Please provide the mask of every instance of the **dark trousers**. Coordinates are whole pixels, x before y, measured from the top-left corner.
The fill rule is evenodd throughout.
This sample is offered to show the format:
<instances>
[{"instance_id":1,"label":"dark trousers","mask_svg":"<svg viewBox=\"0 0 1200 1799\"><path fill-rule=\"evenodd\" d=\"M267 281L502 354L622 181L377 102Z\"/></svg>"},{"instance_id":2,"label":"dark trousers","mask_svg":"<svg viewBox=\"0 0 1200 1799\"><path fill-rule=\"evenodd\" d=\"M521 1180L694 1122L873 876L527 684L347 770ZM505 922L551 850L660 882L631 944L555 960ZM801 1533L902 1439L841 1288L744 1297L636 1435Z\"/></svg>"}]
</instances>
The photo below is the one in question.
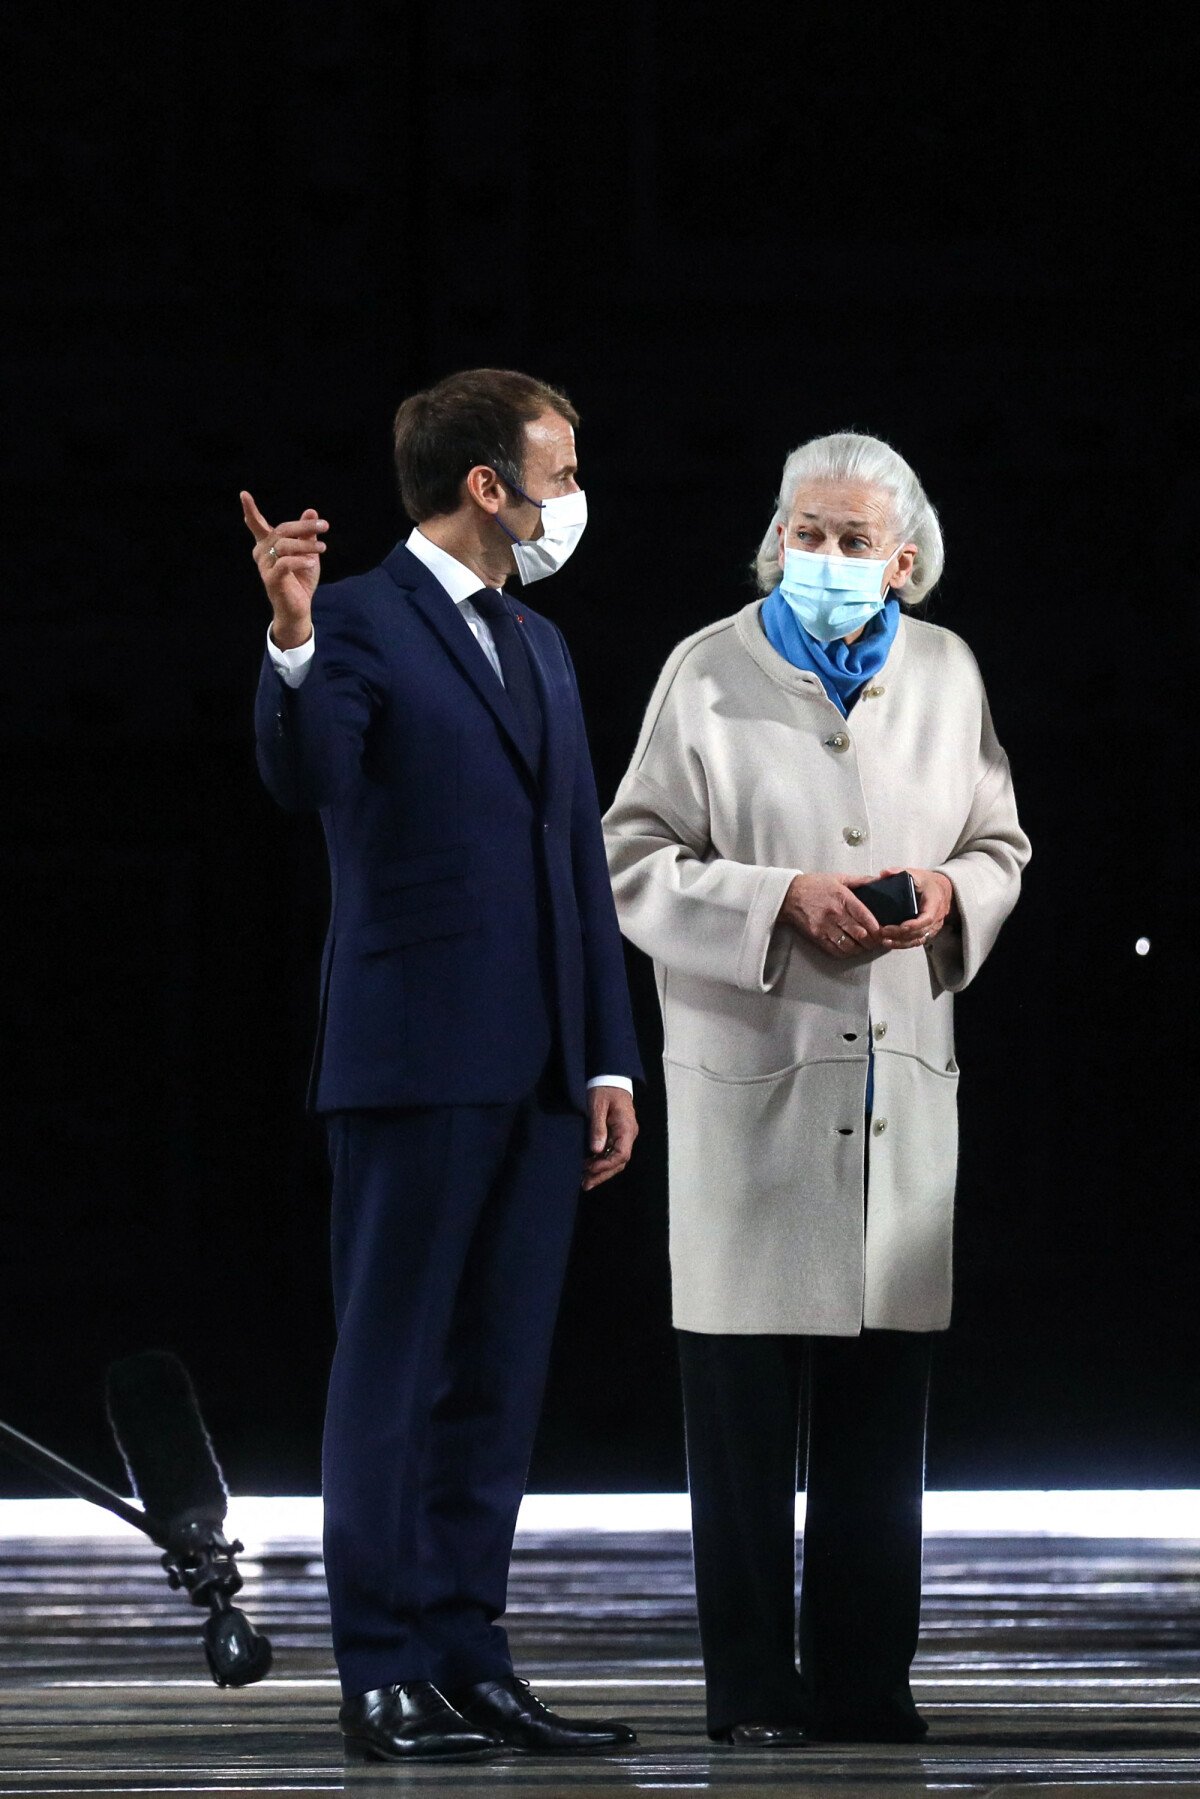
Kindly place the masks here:
<instances>
[{"instance_id":1,"label":"dark trousers","mask_svg":"<svg viewBox=\"0 0 1200 1799\"><path fill-rule=\"evenodd\" d=\"M586 1150L586 1120L541 1092L516 1105L338 1113L327 1118L333 1176L332 1251L337 1343L330 1384L323 1452L325 1559L336 1658L345 1695L423 1678L447 1688L512 1673L506 1638L496 1619L504 1612L511 1545L535 1432Z\"/></svg>"},{"instance_id":2,"label":"dark trousers","mask_svg":"<svg viewBox=\"0 0 1200 1799\"><path fill-rule=\"evenodd\" d=\"M908 1720L915 1714L908 1678L919 1630L925 1428L932 1338L923 1334L866 1330L858 1338L710 1335L679 1331L677 1335L682 1368L696 1579L710 1734L751 1721L788 1722L829 1731ZM808 1368L807 1504L800 1611L800 1672L796 1669L795 1502L803 1377Z\"/></svg>"}]
</instances>

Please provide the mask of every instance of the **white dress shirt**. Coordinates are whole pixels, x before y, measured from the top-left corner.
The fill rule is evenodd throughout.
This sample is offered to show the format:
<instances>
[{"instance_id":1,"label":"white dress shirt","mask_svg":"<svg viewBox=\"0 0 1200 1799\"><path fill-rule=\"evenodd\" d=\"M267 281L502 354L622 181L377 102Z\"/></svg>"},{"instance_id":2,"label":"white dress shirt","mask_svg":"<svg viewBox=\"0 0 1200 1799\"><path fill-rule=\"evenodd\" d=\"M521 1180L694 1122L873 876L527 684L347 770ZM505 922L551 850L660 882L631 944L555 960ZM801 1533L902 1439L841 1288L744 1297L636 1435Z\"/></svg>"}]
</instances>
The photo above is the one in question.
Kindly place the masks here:
<instances>
[{"instance_id":1,"label":"white dress shirt","mask_svg":"<svg viewBox=\"0 0 1200 1799\"><path fill-rule=\"evenodd\" d=\"M503 675L491 630L486 621L471 603L471 596L484 587L477 574L423 535L418 528L414 528L406 541L406 548L426 566L456 603L461 614L484 651L498 678L503 682ZM315 650L315 629L307 641L296 649L282 650L275 645L268 629L268 654L281 678L289 687L298 688L302 683Z\"/></svg>"},{"instance_id":2,"label":"white dress shirt","mask_svg":"<svg viewBox=\"0 0 1200 1799\"><path fill-rule=\"evenodd\" d=\"M454 601L501 682L503 677L493 636L487 622L471 603L471 597L485 586L474 572L414 528L405 542L408 550L426 566ZM282 650L276 646L268 628L267 641L268 655L281 680L294 690L303 684L316 649L315 626L309 640L295 649ZM613 1086L632 1094L632 1079L621 1075L601 1075L588 1080L588 1087Z\"/></svg>"}]
</instances>

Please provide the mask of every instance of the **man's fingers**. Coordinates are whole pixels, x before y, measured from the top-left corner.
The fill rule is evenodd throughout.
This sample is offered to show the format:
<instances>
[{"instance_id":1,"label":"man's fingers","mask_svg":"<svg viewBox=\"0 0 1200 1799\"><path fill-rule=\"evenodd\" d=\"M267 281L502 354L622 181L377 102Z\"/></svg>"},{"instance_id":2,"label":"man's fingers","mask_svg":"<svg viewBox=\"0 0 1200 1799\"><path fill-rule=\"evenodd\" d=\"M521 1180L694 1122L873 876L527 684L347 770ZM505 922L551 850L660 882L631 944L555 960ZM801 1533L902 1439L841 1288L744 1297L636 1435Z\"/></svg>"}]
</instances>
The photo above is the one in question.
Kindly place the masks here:
<instances>
[{"instance_id":1,"label":"man's fingers","mask_svg":"<svg viewBox=\"0 0 1200 1799\"><path fill-rule=\"evenodd\" d=\"M259 544L263 543L274 534L279 538L298 538L311 539L316 533L328 531L330 524L313 508L306 509L299 519L286 520L273 527L265 518L249 491L241 490L240 497L245 522Z\"/></svg>"},{"instance_id":2,"label":"man's fingers","mask_svg":"<svg viewBox=\"0 0 1200 1799\"><path fill-rule=\"evenodd\" d=\"M590 1142L591 1153L588 1159L589 1166L608 1166L614 1163L622 1165L629 1159L637 1133L637 1125L622 1113L610 1117L606 1125L602 1125L598 1131L594 1127Z\"/></svg>"},{"instance_id":3,"label":"man's fingers","mask_svg":"<svg viewBox=\"0 0 1200 1799\"><path fill-rule=\"evenodd\" d=\"M263 541L270 533L271 527L261 513L251 494L245 490L241 490L240 497L245 522L257 542Z\"/></svg>"},{"instance_id":4,"label":"man's fingers","mask_svg":"<svg viewBox=\"0 0 1200 1799\"><path fill-rule=\"evenodd\" d=\"M610 1149L593 1154L588 1157L585 1165L588 1173L614 1172L625 1166L629 1160L632 1147L630 1142L623 1149L614 1144Z\"/></svg>"},{"instance_id":5,"label":"man's fingers","mask_svg":"<svg viewBox=\"0 0 1200 1799\"><path fill-rule=\"evenodd\" d=\"M615 1157L600 1159L594 1158L588 1161L582 1185L584 1191L589 1191L620 1173L627 1164L628 1158L620 1159Z\"/></svg>"},{"instance_id":6,"label":"man's fingers","mask_svg":"<svg viewBox=\"0 0 1200 1799\"><path fill-rule=\"evenodd\" d=\"M609 1105L607 1096L598 1089L590 1100L590 1124L589 1147L592 1156L601 1155L609 1139Z\"/></svg>"},{"instance_id":7,"label":"man's fingers","mask_svg":"<svg viewBox=\"0 0 1200 1799\"><path fill-rule=\"evenodd\" d=\"M263 546L263 554L271 562L277 562L289 556L311 556L323 554L327 546L318 538L277 535L268 546ZM276 553L272 559L269 551L273 549Z\"/></svg>"},{"instance_id":8,"label":"man's fingers","mask_svg":"<svg viewBox=\"0 0 1200 1799\"><path fill-rule=\"evenodd\" d=\"M624 1105L605 1106L602 1113L593 1119L590 1145L592 1152L586 1159L582 1184L583 1190L588 1191L619 1173L629 1162L638 1128L635 1116Z\"/></svg>"},{"instance_id":9,"label":"man's fingers","mask_svg":"<svg viewBox=\"0 0 1200 1799\"><path fill-rule=\"evenodd\" d=\"M274 562L266 564L270 572L290 570L295 571L310 571L319 565L319 558L313 555L287 555L277 557Z\"/></svg>"},{"instance_id":10,"label":"man's fingers","mask_svg":"<svg viewBox=\"0 0 1200 1799\"><path fill-rule=\"evenodd\" d=\"M637 1125L624 1111L617 1119L613 1136L613 1155L621 1161L622 1165L630 1159L637 1134Z\"/></svg>"}]
</instances>

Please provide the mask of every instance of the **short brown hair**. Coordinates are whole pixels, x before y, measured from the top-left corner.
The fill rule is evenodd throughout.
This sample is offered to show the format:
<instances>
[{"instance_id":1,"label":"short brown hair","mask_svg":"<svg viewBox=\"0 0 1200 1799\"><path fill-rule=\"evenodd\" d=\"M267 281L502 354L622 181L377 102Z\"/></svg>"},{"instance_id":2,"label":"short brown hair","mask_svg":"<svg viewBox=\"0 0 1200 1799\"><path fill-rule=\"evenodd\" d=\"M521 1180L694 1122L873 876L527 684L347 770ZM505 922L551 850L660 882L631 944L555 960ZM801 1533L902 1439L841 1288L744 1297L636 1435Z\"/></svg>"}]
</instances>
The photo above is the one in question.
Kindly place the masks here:
<instances>
[{"instance_id":1,"label":"short brown hair","mask_svg":"<svg viewBox=\"0 0 1200 1799\"><path fill-rule=\"evenodd\" d=\"M574 429L580 419L564 393L532 377L513 371L483 368L461 371L402 401L394 420L395 458L403 509L417 523L453 511L459 506L461 483L471 468L482 463L519 481L525 458L524 425L550 410L562 416Z\"/></svg>"}]
</instances>

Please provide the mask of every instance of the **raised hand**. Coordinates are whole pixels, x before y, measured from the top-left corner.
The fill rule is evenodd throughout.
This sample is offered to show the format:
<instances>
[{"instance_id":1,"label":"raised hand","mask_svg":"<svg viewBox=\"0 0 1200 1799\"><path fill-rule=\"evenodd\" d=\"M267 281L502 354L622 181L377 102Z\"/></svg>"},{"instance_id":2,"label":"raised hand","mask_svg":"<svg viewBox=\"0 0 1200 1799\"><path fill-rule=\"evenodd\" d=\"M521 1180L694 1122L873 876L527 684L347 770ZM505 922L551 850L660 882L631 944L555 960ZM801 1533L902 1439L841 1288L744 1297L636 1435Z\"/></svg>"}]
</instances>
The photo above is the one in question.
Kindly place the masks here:
<instances>
[{"instance_id":1,"label":"raised hand","mask_svg":"<svg viewBox=\"0 0 1200 1799\"><path fill-rule=\"evenodd\" d=\"M274 613L271 634L279 649L297 648L312 635L312 600L320 578L320 560L326 546L320 535L330 528L314 509L306 509L299 519L272 527L261 513L248 490L240 494L245 523L255 539L254 558Z\"/></svg>"},{"instance_id":2,"label":"raised hand","mask_svg":"<svg viewBox=\"0 0 1200 1799\"><path fill-rule=\"evenodd\" d=\"M848 959L881 946L880 925L865 905L854 896L851 884L855 877L820 873L798 875L793 878L779 914L779 922L788 924L833 959Z\"/></svg>"}]
</instances>

